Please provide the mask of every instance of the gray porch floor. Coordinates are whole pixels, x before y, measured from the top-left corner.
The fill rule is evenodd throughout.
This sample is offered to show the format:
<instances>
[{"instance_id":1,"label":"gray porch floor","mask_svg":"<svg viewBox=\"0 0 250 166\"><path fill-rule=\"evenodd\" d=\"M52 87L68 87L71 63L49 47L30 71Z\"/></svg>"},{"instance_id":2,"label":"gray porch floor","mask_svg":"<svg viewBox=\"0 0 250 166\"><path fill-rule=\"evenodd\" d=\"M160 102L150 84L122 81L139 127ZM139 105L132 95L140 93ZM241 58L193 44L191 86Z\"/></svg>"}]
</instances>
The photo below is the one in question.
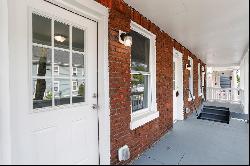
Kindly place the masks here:
<instances>
[{"instance_id":1,"label":"gray porch floor","mask_svg":"<svg viewBox=\"0 0 250 166\"><path fill-rule=\"evenodd\" d=\"M242 165L249 164L249 124L239 120L231 119L230 124L226 124L213 122L210 121L198 120L194 115L184 121L180 121L175 124L172 130L165 135L159 142L152 146L152 148L147 151L138 159L131 164L136 165L181 165L216 165L214 164L223 165Z\"/></svg>"}]
</instances>

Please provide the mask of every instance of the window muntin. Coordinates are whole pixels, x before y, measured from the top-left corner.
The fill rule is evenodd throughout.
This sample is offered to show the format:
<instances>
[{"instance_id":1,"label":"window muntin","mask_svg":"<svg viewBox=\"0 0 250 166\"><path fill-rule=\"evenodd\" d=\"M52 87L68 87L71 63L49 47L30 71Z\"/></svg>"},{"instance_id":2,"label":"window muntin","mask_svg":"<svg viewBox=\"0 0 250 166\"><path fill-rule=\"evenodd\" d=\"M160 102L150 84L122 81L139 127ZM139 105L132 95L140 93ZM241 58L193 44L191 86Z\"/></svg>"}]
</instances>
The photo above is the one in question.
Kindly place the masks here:
<instances>
[{"instance_id":1,"label":"window muntin","mask_svg":"<svg viewBox=\"0 0 250 166\"><path fill-rule=\"evenodd\" d=\"M85 50L85 36L86 38L85 30L79 28L76 28L70 24L66 24L56 20L33 13L32 16L32 67L33 89L33 109L39 109L72 104L85 102L85 70L84 65L86 53ZM66 39L62 41L56 40L55 36L60 35ZM71 82L77 80L77 87L73 86ZM77 73L79 70L74 68L79 68L80 74ZM73 39L77 37L77 39Z\"/></svg>"},{"instance_id":2,"label":"window muntin","mask_svg":"<svg viewBox=\"0 0 250 166\"><path fill-rule=\"evenodd\" d=\"M135 31L131 32L133 39L133 44L131 48L131 93L132 113L137 112L141 110L148 109L150 105L149 100L150 84L150 74L151 76L149 63L150 55L150 41L151 40L146 37Z\"/></svg>"}]
</instances>

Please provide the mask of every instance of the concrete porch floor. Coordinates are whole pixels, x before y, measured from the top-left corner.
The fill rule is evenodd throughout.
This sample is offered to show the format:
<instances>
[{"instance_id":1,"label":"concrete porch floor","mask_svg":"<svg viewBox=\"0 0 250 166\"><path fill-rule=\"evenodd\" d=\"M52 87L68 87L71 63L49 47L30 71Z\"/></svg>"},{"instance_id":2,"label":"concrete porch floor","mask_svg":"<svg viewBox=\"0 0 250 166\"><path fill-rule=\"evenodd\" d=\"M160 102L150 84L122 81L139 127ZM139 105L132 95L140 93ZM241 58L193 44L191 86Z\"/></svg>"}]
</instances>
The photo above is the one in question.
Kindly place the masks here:
<instances>
[{"instance_id":1,"label":"concrete porch floor","mask_svg":"<svg viewBox=\"0 0 250 166\"><path fill-rule=\"evenodd\" d=\"M230 124L226 124L208 121L198 120L194 115L184 121L179 121L174 125L173 129L164 136L159 142L154 145L147 151L138 159L131 164L134 165L216 165L214 164L223 165L242 165L249 164L249 124L242 121L231 119Z\"/></svg>"}]
</instances>

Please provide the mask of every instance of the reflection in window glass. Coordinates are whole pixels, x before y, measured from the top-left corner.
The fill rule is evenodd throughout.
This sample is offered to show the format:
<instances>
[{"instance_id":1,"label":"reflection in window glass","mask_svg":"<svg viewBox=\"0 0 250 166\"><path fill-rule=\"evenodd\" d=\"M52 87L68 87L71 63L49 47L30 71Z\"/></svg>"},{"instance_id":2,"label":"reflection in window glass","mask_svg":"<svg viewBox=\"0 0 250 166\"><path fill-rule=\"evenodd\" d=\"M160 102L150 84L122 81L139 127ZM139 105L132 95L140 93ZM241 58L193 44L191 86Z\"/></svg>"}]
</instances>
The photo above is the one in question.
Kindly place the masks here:
<instances>
[{"instance_id":1,"label":"reflection in window glass","mask_svg":"<svg viewBox=\"0 0 250 166\"><path fill-rule=\"evenodd\" d=\"M84 75L84 72L82 72L84 69L84 56L83 54L73 53L72 55L72 59L73 75L75 77L81 77L81 79Z\"/></svg>"},{"instance_id":2,"label":"reflection in window glass","mask_svg":"<svg viewBox=\"0 0 250 166\"><path fill-rule=\"evenodd\" d=\"M149 76L144 75L140 74L132 74L132 87L131 89L132 93L131 97L132 103L132 111L135 112L139 110L144 109L148 107L148 84Z\"/></svg>"},{"instance_id":3,"label":"reflection in window glass","mask_svg":"<svg viewBox=\"0 0 250 166\"><path fill-rule=\"evenodd\" d=\"M72 47L74 51L84 52L84 31L80 29L73 27L72 30Z\"/></svg>"},{"instance_id":4,"label":"reflection in window glass","mask_svg":"<svg viewBox=\"0 0 250 166\"><path fill-rule=\"evenodd\" d=\"M133 40L133 44L131 49L132 63L132 70L135 71L140 71L149 72L149 63L150 45L150 39L149 39L138 33L134 31L131 32L131 33Z\"/></svg>"},{"instance_id":5,"label":"reflection in window glass","mask_svg":"<svg viewBox=\"0 0 250 166\"><path fill-rule=\"evenodd\" d=\"M73 80L72 89L73 96L72 101L74 103L78 103L85 102L85 83L84 79L75 79L77 80Z\"/></svg>"},{"instance_id":6,"label":"reflection in window glass","mask_svg":"<svg viewBox=\"0 0 250 166\"><path fill-rule=\"evenodd\" d=\"M33 45L33 50L32 67L32 75L35 76L45 76L50 77L52 72L51 69L52 55L51 57L52 53L51 49L38 47L34 46Z\"/></svg>"},{"instance_id":7,"label":"reflection in window glass","mask_svg":"<svg viewBox=\"0 0 250 166\"><path fill-rule=\"evenodd\" d=\"M70 80L68 79L55 79L54 84L54 89L55 101L55 105L57 106L70 104Z\"/></svg>"},{"instance_id":8,"label":"reflection in window glass","mask_svg":"<svg viewBox=\"0 0 250 166\"><path fill-rule=\"evenodd\" d=\"M51 107L52 105L52 88L51 79L33 79L33 109L41 108L46 107Z\"/></svg>"},{"instance_id":9,"label":"reflection in window glass","mask_svg":"<svg viewBox=\"0 0 250 166\"><path fill-rule=\"evenodd\" d=\"M32 14L32 26L33 32L33 43L41 44L49 46L51 46L51 19L46 18L35 14Z\"/></svg>"},{"instance_id":10,"label":"reflection in window glass","mask_svg":"<svg viewBox=\"0 0 250 166\"><path fill-rule=\"evenodd\" d=\"M69 25L68 25L55 21L54 25L55 29L54 35L55 46L56 47L67 49L69 49Z\"/></svg>"},{"instance_id":11,"label":"reflection in window glass","mask_svg":"<svg viewBox=\"0 0 250 166\"><path fill-rule=\"evenodd\" d=\"M65 77L70 78L70 66L69 68L70 62L70 53L67 51L55 50L54 59L54 61L55 65L60 67L59 73L59 77ZM58 76L57 74L56 76Z\"/></svg>"}]
</instances>

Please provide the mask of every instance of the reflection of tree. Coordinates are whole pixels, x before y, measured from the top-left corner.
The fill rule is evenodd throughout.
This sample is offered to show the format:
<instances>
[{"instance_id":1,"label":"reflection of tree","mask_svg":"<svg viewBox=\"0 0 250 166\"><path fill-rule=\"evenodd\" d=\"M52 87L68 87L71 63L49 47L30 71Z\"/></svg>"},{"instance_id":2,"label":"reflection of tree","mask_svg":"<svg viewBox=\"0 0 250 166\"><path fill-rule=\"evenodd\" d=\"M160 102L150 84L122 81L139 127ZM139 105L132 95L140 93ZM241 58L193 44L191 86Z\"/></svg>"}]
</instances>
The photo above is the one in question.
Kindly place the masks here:
<instances>
[{"instance_id":1,"label":"reflection of tree","mask_svg":"<svg viewBox=\"0 0 250 166\"><path fill-rule=\"evenodd\" d=\"M82 83L79 87L78 94L80 96L84 96L85 92L85 88L83 84Z\"/></svg>"},{"instance_id":2,"label":"reflection of tree","mask_svg":"<svg viewBox=\"0 0 250 166\"><path fill-rule=\"evenodd\" d=\"M45 76L46 74L46 69L47 55L47 51L49 51L45 48L40 48L39 52L40 56L39 63L38 72L38 76ZM35 100L43 100L46 88L46 80L44 79L39 79L37 80L35 96Z\"/></svg>"},{"instance_id":3,"label":"reflection of tree","mask_svg":"<svg viewBox=\"0 0 250 166\"><path fill-rule=\"evenodd\" d=\"M140 74L135 74L134 76L133 74L132 84L133 86L137 86L137 85L145 83L144 82L144 76Z\"/></svg>"}]
</instances>

